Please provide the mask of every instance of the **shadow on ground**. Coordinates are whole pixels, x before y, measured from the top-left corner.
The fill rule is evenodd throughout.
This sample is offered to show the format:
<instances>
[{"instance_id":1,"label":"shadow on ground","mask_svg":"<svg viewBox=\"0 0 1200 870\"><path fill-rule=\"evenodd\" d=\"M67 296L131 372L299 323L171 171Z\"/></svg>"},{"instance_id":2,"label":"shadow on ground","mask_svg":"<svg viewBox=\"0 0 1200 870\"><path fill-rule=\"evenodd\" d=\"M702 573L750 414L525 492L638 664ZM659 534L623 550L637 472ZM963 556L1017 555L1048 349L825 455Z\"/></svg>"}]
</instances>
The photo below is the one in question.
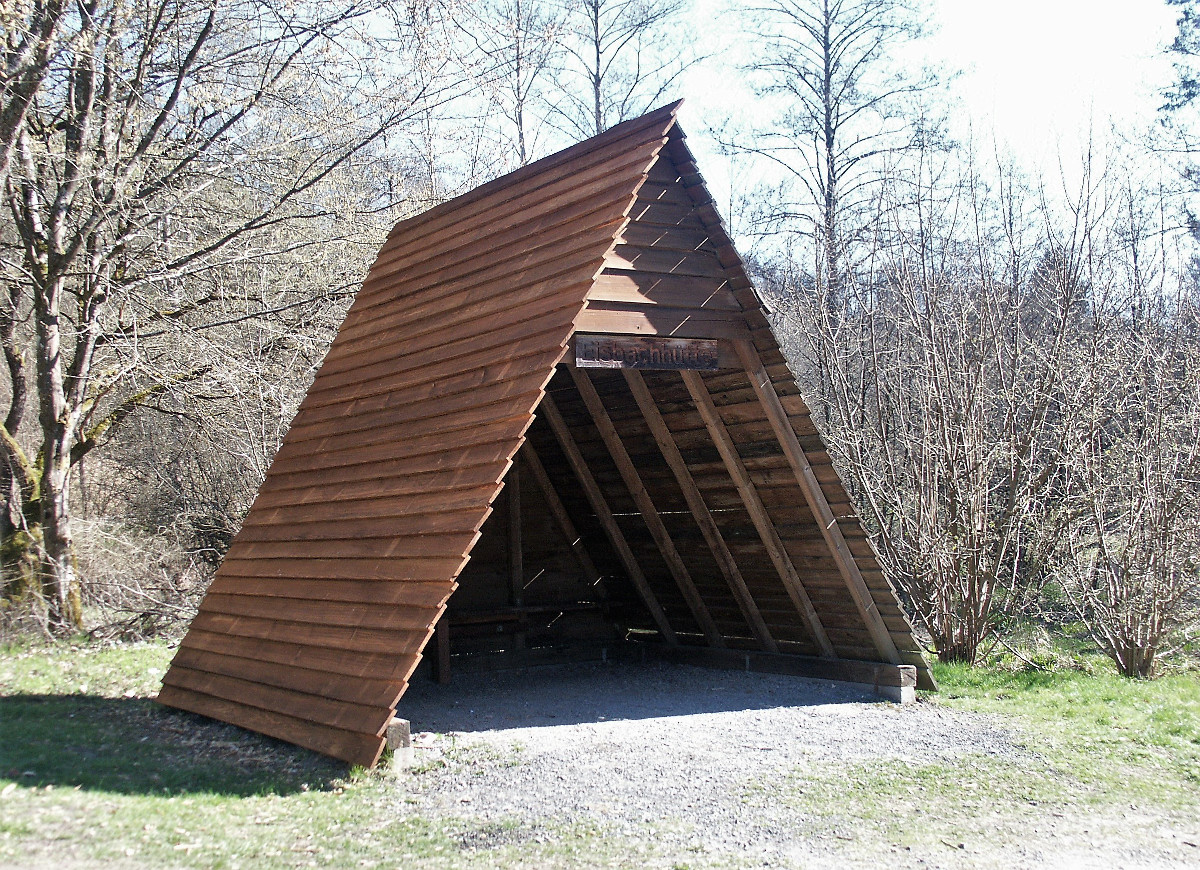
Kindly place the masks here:
<instances>
[{"instance_id":1,"label":"shadow on ground","mask_svg":"<svg viewBox=\"0 0 1200 870\"><path fill-rule=\"evenodd\" d=\"M144 697L113 698L82 694L58 695L19 695L0 697L0 776L27 786L48 786L140 794L208 793L240 796L319 789L348 772L344 765L303 749L200 717L163 707Z\"/></svg>"},{"instance_id":2,"label":"shadow on ground","mask_svg":"<svg viewBox=\"0 0 1200 870\"><path fill-rule=\"evenodd\" d=\"M413 731L466 733L499 729L550 726L621 720L652 719L696 714L881 701L873 692L849 684L780 675L706 669L656 662L559 665L527 670L454 675L449 685L440 685L418 675L398 705L397 715L410 720Z\"/></svg>"}]
</instances>

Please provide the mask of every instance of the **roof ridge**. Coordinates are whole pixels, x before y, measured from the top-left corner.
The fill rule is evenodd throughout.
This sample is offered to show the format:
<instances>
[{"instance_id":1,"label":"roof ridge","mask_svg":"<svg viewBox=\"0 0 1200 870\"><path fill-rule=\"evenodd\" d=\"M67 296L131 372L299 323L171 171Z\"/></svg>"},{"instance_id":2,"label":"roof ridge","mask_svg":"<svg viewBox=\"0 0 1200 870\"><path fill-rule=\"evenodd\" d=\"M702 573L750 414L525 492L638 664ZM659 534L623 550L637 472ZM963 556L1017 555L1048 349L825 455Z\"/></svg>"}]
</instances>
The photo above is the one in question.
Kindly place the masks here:
<instances>
[{"instance_id":1,"label":"roof ridge","mask_svg":"<svg viewBox=\"0 0 1200 870\"><path fill-rule=\"evenodd\" d=\"M492 194L574 159L587 152L601 148L636 134L641 131L654 129L657 124L663 124L662 135L666 135L675 126L676 116L684 100L680 99L638 117L624 121L597 135L526 165L398 222L389 233L389 239L428 220L448 214Z\"/></svg>"}]
</instances>

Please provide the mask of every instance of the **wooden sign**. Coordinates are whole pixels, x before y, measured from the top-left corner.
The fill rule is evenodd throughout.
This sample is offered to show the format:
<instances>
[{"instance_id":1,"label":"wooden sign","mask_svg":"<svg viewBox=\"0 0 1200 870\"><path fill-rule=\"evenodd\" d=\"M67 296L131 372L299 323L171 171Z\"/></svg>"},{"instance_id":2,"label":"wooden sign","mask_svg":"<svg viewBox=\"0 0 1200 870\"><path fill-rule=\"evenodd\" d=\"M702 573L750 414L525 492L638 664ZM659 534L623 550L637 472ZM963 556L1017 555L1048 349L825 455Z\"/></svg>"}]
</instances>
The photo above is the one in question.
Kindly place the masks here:
<instances>
[{"instance_id":1,"label":"wooden sign","mask_svg":"<svg viewBox=\"0 0 1200 870\"><path fill-rule=\"evenodd\" d=\"M716 370L719 366L719 341L706 339L679 339L655 337L588 335L575 335L575 366L582 368L621 368L659 370Z\"/></svg>"}]
</instances>

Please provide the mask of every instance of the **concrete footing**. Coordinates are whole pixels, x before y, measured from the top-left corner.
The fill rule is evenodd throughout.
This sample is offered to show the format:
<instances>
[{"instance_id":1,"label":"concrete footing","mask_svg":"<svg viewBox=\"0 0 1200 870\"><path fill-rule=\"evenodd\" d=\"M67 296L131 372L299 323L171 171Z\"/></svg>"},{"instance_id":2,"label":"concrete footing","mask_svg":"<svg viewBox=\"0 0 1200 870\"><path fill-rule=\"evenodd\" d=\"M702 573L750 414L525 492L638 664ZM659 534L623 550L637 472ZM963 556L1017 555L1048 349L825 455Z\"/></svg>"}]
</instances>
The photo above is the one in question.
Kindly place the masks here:
<instances>
[{"instance_id":1,"label":"concrete footing","mask_svg":"<svg viewBox=\"0 0 1200 870\"><path fill-rule=\"evenodd\" d=\"M415 753L412 744L410 723L407 719L393 718L387 727L386 734L387 748L392 751L392 758L391 767L394 772L399 772L407 770L412 767L415 761Z\"/></svg>"}]
</instances>

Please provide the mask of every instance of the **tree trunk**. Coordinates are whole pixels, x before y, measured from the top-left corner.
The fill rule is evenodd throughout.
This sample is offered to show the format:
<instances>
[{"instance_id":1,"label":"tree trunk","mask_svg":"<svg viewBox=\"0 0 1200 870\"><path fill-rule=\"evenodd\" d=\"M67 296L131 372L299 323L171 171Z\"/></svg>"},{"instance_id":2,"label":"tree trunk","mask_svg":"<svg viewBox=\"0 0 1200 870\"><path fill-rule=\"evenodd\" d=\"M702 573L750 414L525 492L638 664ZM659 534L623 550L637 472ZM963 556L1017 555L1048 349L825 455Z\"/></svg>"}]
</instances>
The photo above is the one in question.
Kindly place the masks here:
<instances>
[{"instance_id":1,"label":"tree trunk","mask_svg":"<svg viewBox=\"0 0 1200 870\"><path fill-rule=\"evenodd\" d=\"M42 530L43 542L41 560L43 592L48 608L50 630L56 634L69 634L83 627L81 592L76 569L69 505L69 456L46 464L46 471L43 476L42 507Z\"/></svg>"}]
</instances>

